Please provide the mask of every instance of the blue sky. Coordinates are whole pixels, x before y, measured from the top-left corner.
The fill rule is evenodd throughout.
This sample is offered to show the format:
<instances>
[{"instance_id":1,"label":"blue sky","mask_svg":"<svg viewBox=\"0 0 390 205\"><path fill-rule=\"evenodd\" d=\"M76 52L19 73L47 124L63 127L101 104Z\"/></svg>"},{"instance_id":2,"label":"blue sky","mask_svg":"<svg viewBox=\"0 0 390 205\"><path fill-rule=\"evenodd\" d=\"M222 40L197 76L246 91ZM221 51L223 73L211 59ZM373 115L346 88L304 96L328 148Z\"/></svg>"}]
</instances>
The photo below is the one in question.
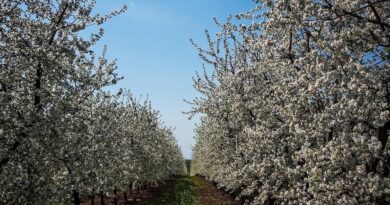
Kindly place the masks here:
<instances>
[{"instance_id":1,"label":"blue sky","mask_svg":"<svg viewBox=\"0 0 390 205\"><path fill-rule=\"evenodd\" d=\"M194 128L198 118L191 120L181 112L190 110L191 106L184 102L183 99L192 100L197 94L192 85L192 78L196 71L201 71L201 62L196 51L189 42L190 37L200 45L206 47L207 42L204 33L205 28L213 34L218 29L211 19L215 17L222 21L229 15L247 11L253 7L253 2L249 0L130 0L97 0L96 13L107 13L125 4L129 7L127 12L110 20L104 25L105 35L96 47L96 52L101 53L102 45L108 45L108 58L118 60L118 73L125 78L115 86L130 89L136 97L148 95L154 108L160 111L162 120L168 126L175 127L175 136L186 158L191 158L191 147L194 143Z\"/></svg>"}]
</instances>

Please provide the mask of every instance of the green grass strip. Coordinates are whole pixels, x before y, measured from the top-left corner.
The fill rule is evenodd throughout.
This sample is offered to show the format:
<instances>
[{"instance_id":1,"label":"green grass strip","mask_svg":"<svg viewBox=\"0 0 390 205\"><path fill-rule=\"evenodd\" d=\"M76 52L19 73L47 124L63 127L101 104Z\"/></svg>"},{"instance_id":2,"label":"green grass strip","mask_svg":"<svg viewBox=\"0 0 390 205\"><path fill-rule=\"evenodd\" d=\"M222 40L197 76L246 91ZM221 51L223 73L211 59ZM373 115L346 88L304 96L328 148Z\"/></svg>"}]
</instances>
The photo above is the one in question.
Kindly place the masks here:
<instances>
[{"instance_id":1,"label":"green grass strip","mask_svg":"<svg viewBox=\"0 0 390 205\"><path fill-rule=\"evenodd\" d=\"M142 201L136 204L138 205L199 205L196 189L202 182L193 177L183 176L184 177L179 177L168 180L162 191L156 198L145 201Z\"/></svg>"}]
</instances>

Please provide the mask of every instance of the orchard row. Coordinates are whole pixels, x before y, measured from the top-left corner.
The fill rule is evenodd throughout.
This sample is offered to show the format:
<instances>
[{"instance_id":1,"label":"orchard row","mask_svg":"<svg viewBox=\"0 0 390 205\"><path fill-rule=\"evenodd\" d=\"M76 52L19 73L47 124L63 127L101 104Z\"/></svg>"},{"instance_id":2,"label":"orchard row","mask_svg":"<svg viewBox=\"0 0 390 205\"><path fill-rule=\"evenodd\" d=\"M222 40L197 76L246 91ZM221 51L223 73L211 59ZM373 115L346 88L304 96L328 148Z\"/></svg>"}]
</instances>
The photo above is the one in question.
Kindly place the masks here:
<instances>
[{"instance_id":1,"label":"orchard row","mask_svg":"<svg viewBox=\"0 0 390 205\"><path fill-rule=\"evenodd\" d=\"M96 195L112 195L115 190L125 190L130 186L163 179L173 175L183 174L185 170L184 159L170 128L165 127L160 121L158 112L152 109L149 101L139 102L127 91L121 89L113 94L107 91L107 87L114 84L121 79L115 72L116 67L115 62L110 62L105 58L106 48L101 56L97 57L92 48L103 35L103 29L87 37L86 27L100 25L110 18L123 12L125 8L107 15L93 14L94 1L84 0L42 1L26 0L2 1L0 5L0 204L32 204L65 203L73 200L76 204L80 203L80 198Z\"/></svg>"},{"instance_id":2,"label":"orchard row","mask_svg":"<svg viewBox=\"0 0 390 205\"><path fill-rule=\"evenodd\" d=\"M257 0L254 10L229 18L226 23L215 22L221 29L215 38L206 33L209 43L209 49L198 48L200 57L205 61L205 75L196 77L194 83L196 88L203 96L194 100L192 113L202 113L201 123L197 128L197 143L194 147L192 173L203 175L223 189L235 196L245 204L388 204L390 200L390 145L388 141L390 129L390 1L384 0L363 1L359 0Z\"/></svg>"}]
</instances>

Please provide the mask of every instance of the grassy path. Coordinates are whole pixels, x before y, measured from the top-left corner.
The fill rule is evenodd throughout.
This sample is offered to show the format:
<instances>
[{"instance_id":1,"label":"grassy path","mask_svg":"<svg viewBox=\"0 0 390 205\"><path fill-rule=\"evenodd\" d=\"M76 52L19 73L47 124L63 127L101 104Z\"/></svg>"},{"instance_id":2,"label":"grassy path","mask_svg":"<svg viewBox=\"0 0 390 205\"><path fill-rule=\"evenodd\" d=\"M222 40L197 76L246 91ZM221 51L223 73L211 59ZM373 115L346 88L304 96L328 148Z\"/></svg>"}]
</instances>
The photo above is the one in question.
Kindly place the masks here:
<instances>
[{"instance_id":1,"label":"grassy path","mask_svg":"<svg viewBox=\"0 0 390 205\"><path fill-rule=\"evenodd\" d=\"M161 189L155 192L153 197L144 200L140 202L134 203L137 205L237 205L229 196L223 193L217 189L211 184L207 182L202 178L198 177L183 176L167 180L165 185L162 186Z\"/></svg>"},{"instance_id":2,"label":"grassy path","mask_svg":"<svg viewBox=\"0 0 390 205\"><path fill-rule=\"evenodd\" d=\"M197 195L194 184L190 177L178 177L167 180L160 190L156 191L153 197L149 199L144 200L134 204L139 205L195 205L199 204L198 201Z\"/></svg>"}]
</instances>

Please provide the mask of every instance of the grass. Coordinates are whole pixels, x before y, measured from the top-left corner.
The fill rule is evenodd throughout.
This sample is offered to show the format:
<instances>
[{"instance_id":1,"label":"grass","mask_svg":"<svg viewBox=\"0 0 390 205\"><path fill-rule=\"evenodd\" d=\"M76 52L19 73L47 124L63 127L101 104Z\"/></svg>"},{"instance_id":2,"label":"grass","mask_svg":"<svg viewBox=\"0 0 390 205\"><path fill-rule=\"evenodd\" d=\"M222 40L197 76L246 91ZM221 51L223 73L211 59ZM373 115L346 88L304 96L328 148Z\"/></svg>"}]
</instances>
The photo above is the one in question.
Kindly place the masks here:
<instances>
[{"instance_id":1,"label":"grass","mask_svg":"<svg viewBox=\"0 0 390 205\"><path fill-rule=\"evenodd\" d=\"M188 176L178 177L168 180L162 191L155 198L137 203L137 205L199 205L198 198L196 191L196 187L198 186L198 182L191 177Z\"/></svg>"},{"instance_id":2,"label":"grass","mask_svg":"<svg viewBox=\"0 0 390 205\"><path fill-rule=\"evenodd\" d=\"M204 187L205 186L205 182L202 178L194 176L191 176L190 178L192 181L195 187L197 187L199 189Z\"/></svg>"}]
</instances>

